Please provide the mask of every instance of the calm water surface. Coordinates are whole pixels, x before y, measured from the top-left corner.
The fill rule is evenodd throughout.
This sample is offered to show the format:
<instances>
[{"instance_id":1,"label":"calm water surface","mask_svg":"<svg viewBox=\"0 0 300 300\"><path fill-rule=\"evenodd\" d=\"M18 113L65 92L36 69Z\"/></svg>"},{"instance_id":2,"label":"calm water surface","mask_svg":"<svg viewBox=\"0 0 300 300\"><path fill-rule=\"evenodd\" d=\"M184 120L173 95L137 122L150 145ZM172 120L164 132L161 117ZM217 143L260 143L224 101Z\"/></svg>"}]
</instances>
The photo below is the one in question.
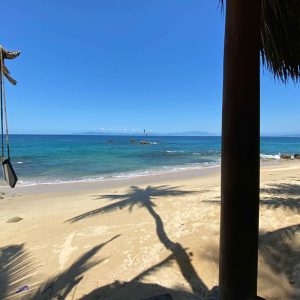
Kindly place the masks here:
<instances>
[{"instance_id":1,"label":"calm water surface","mask_svg":"<svg viewBox=\"0 0 300 300\"><path fill-rule=\"evenodd\" d=\"M115 136L35 135L10 135L12 162L22 185L41 183L55 183L69 181L86 181L110 178L116 178L150 174L169 171L214 166L220 164L220 137L139 137ZM261 138L261 154L262 158L278 159L281 152L291 154L300 153L300 138L274 137ZM129 142L133 139L139 140L146 140L152 143L147 145L136 144Z\"/></svg>"}]
</instances>

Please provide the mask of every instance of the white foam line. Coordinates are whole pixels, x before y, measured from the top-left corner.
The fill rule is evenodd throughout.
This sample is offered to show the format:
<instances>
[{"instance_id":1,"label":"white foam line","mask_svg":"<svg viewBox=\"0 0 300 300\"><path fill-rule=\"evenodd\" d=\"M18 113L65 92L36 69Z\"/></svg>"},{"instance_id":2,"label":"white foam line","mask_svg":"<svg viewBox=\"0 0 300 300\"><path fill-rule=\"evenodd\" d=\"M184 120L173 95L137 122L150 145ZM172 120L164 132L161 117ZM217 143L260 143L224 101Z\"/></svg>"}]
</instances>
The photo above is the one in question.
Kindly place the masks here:
<instances>
[{"instance_id":1,"label":"white foam line","mask_svg":"<svg viewBox=\"0 0 300 300\"><path fill-rule=\"evenodd\" d=\"M91 182L89 183L98 182L102 182L114 180L118 180L129 179L138 177L153 176L162 174L166 174L179 172L191 170L204 169L209 169L218 167L221 165L214 163L205 163L207 164L185 166L179 166L171 168L165 170L159 169L161 170L149 170L138 172L126 174L117 174L110 177L102 177L90 178L74 180L63 180L61 181L57 180L48 182L38 181L32 182L20 181L17 185L20 187L25 187L41 185L56 185L65 184L80 183Z\"/></svg>"}]
</instances>

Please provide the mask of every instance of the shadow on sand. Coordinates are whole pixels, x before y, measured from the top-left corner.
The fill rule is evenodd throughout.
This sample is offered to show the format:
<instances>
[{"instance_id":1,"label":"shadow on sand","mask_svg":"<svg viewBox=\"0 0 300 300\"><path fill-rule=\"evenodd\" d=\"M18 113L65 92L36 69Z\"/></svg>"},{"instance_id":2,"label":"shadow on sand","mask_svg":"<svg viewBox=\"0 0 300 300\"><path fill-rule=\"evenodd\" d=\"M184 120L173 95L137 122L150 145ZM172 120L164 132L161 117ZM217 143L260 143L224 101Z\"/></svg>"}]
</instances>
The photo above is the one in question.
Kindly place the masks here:
<instances>
[{"instance_id":1,"label":"shadow on sand","mask_svg":"<svg viewBox=\"0 0 300 300\"><path fill-rule=\"evenodd\" d=\"M185 191L170 187L165 186L153 187L149 186L144 189L133 186L128 193L121 195L112 195L96 196L100 199L108 199L115 202L95 210L83 214L66 221L69 222L76 222L95 215L112 211L116 209L123 209L127 207L131 212L134 206L145 208L152 217L156 227L156 232L160 241L166 249L170 251L170 255L166 258L142 272L128 282L124 282L116 281L108 285L97 288L80 298L76 296L76 288L87 270L102 262L106 258L96 261L90 261L93 256L103 247L119 236L116 236L104 243L94 247L83 255L66 270L43 283L37 290L25 294L23 299L65 299L68 297L71 299L82 299L133 300L139 300L161 294L170 294L175 299L188 299L192 300L207 299L217 299L217 289L209 290L198 275L191 262L190 253L179 243L172 241L166 233L162 219L155 210L154 198L165 196L180 196L195 192ZM162 267L170 266L176 262L184 278L189 285L191 291L187 291L183 284L170 288L164 287L154 283L146 283L141 281ZM6 274L3 278L4 286L11 284L10 275L12 271L8 266ZM25 265L23 273L18 274L21 277L26 276L27 273L31 272L30 265ZM6 291L4 288L0 295L5 295ZM7 253L12 250L6 249ZM13 251L18 252L17 248ZM19 255L23 255L21 251Z\"/></svg>"},{"instance_id":2,"label":"shadow on sand","mask_svg":"<svg viewBox=\"0 0 300 300\"><path fill-rule=\"evenodd\" d=\"M89 261L101 248L118 237L117 235L106 242L94 247L83 255L76 261L64 272L63 272L41 284L40 283L36 289L37 284L35 280L32 280L32 275L37 271L38 267L37 265L25 249L23 245L12 245L0 249L0 299L25 299L36 300L41 299L45 300L56 299L64 299L72 292L74 297L76 290L76 285L82 280L84 272L105 260L105 258L101 260L90 262ZM16 295L17 290L25 286L30 290L25 290Z\"/></svg>"},{"instance_id":3,"label":"shadow on sand","mask_svg":"<svg viewBox=\"0 0 300 300\"><path fill-rule=\"evenodd\" d=\"M269 187L260 189L261 193L268 194L260 200L260 207L274 208L272 209L280 208L288 210L295 212L300 212L300 184L274 184ZM222 203L218 198L214 200L204 200L203 202L211 204L219 205Z\"/></svg>"},{"instance_id":4,"label":"shadow on sand","mask_svg":"<svg viewBox=\"0 0 300 300\"><path fill-rule=\"evenodd\" d=\"M73 289L72 299L76 299L75 296L76 288L77 284L81 281L85 272L106 259L106 258L101 259L96 261L90 262L89 261L99 250L119 236L118 235L103 243L94 247L83 255L76 261L64 272L59 274L53 278L49 279L48 281L41 285L34 295L29 298L33 300L44 299L65 299L70 293Z\"/></svg>"},{"instance_id":5,"label":"shadow on sand","mask_svg":"<svg viewBox=\"0 0 300 300\"><path fill-rule=\"evenodd\" d=\"M271 286L273 285L280 286L280 290L285 293L281 296L285 299L300 299L300 251L299 246L300 224L294 224L296 225L289 226L273 231L260 234L259 243L259 252L263 262L269 266L276 278L268 276L270 274L262 274L262 277L267 277L266 280Z\"/></svg>"},{"instance_id":6,"label":"shadow on sand","mask_svg":"<svg viewBox=\"0 0 300 300\"><path fill-rule=\"evenodd\" d=\"M266 285L266 289L270 288L270 290L277 288L281 294L276 297L271 299L300 299L300 253L299 246L300 224L296 224L268 232L260 232L259 241L259 257L260 263L265 264L270 268L271 272L262 271L260 275ZM261 192L266 194L260 202L260 206L270 209L276 209L280 208L284 210L288 210L297 214L300 210L300 184L273 184L266 188L262 188ZM218 264L217 255L212 255L217 253L217 249L211 249L206 257L216 264ZM220 200L209 200L204 202L214 205L220 205Z\"/></svg>"},{"instance_id":7,"label":"shadow on sand","mask_svg":"<svg viewBox=\"0 0 300 300\"><path fill-rule=\"evenodd\" d=\"M83 299L121 299L125 288L128 292L127 295L132 295L132 299L139 299L161 293L167 292L174 296L178 296L182 299L204 299L208 292L207 287L198 275L191 262L191 257L192 253L188 253L187 250L180 243L174 242L169 238L164 228L163 222L160 216L154 209L156 205L153 201L156 197L171 196L181 196L196 192L190 191L184 191L177 188L179 187L170 187L164 185L156 187L149 186L144 189L133 185L128 193L119 195L114 194L97 196L97 199L106 199L116 201L111 204L85 213L68 220L65 222L76 222L95 215L103 213L107 213L119 209L129 208L130 213L134 206L145 208L152 217L155 223L157 236L165 248L172 253L168 258L140 274L129 282L123 283L116 282L107 286L101 287L86 295ZM179 287L176 289L170 290L155 284L147 284L140 282L141 279L161 267L166 265L172 261L176 262L182 274L192 291L191 293L184 291Z\"/></svg>"},{"instance_id":8,"label":"shadow on sand","mask_svg":"<svg viewBox=\"0 0 300 300\"><path fill-rule=\"evenodd\" d=\"M280 183L282 184L274 184L267 186L269 187L261 188L261 193L274 194L280 195L297 196L299 197L300 193L300 184Z\"/></svg>"},{"instance_id":9,"label":"shadow on sand","mask_svg":"<svg viewBox=\"0 0 300 300\"><path fill-rule=\"evenodd\" d=\"M1 248L0 249L0 299L6 299L14 296L16 291L21 287L28 284L28 282L31 282L32 273L36 270L36 265L34 261L26 250L23 244L17 245L11 245Z\"/></svg>"},{"instance_id":10,"label":"shadow on sand","mask_svg":"<svg viewBox=\"0 0 300 300\"><path fill-rule=\"evenodd\" d=\"M152 200L158 197L171 196L183 196L188 194L197 193L193 191L188 191L180 190L179 187L170 187L163 185L154 187L150 186L144 189L136 186L132 186L129 192L125 194L95 195L96 199L105 199L113 201L117 201L105 206L85 213L72 218L66 221L71 223L79 221L84 219L90 217L97 215L97 214L106 213L120 209L128 208L131 213L134 207L146 207L147 209L150 207L156 207Z\"/></svg>"},{"instance_id":11,"label":"shadow on sand","mask_svg":"<svg viewBox=\"0 0 300 300\"><path fill-rule=\"evenodd\" d=\"M260 204L261 206L265 206L269 208L280 208L289 210L295 212L300 212L300 184L289 184L283 183L281 184L273 184L266 188L262 188L261 191L262 193L266 193L268 196L261 199Z\"/></svg>"}]
</instances>

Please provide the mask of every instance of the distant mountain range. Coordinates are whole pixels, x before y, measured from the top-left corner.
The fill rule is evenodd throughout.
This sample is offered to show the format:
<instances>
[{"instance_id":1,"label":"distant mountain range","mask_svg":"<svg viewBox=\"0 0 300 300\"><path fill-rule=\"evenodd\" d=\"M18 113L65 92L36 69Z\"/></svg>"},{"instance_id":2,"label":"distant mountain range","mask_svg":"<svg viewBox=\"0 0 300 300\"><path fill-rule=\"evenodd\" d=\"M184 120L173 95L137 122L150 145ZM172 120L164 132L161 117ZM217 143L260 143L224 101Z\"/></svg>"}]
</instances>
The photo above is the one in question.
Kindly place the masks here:
<instances>
[{"instance_id":1,"label":"distant mountain range","mask_svg":"<svg viewBox=\"0 0 300 300\"><path fill-rule=\"evenodd\" d=\"M207 132L201 131L188 131L184 132L169 133L163 134L159 134L157 135L170 136L219 136L219 135Z\"/></svg>"},{"instance_id":2,"label":"distant mountain range","mask_svg":"<svg viewBox=\"0 0 300 300\"><path fill-rule=\"evenodd\" d=\"M263 134L260 136L265 137L294 137L299 138L300 136L300 134L283 134L277 133L279 134Z\"/></svg>"},{"instance_id":3,"label":"distant mountain range","mask_svg":"<svg viewBox=\"0 0 300 300\"><path fill-rule=\"evenodd\" d=\"M283 137L300 137L300 134L291 134L289 135L283 135Z\"/></svg>"},{"instance_id":4,"label":"distant mountain range","mask_svg":"<svg viewBox=\"0 0 300 300\"><path fill-rule=\"evenodd\" d=\"M187 131L185 132L165 133L147 132L148 136L218 136L217 134L201 131ZM101 131L97 132L91 131L87 131L89 132L78 133L74 133L74 135L93 135L112 136L142 136L145 134L142 132L107 132Z\"/></svg>"},{"instance_id":5,"label":"distant mountain range","mask_svg":"<svg viewBox=\"0 0 300 300\"><path fill-rule=\"evenodd\" d=\"M220 136L220 134L213 133L202 131L186 131L182 132L173 132L167 133L151 132L147 132L148 136ZM140 131L125 132L99 131L86 131L88 132L74 133L72 134L75 135L91 135L110 136L144 136L144 133ZM261 136L264 137L300 137L300 134L279 134L281 133L276 134L262 133Z\"/></svg>"}]
</instances>

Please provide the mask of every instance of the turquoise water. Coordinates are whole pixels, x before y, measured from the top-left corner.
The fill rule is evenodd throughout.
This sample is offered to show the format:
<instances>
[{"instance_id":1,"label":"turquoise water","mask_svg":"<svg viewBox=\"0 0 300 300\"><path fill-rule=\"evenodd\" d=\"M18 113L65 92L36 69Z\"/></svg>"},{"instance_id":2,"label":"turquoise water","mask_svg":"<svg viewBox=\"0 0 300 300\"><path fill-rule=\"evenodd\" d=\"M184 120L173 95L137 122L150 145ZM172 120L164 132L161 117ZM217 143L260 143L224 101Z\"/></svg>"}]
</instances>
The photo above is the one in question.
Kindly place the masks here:
<instances>
[{"instance_id":1,"label":"turquoise water","mask_svg":"<svg viewBox=\"0 0 300 300\"><path fill-rule=\"evenodd\" d=\"M40 183L55 183L69 181L89 181L110 178L118 178L172 171L177 170L208 167L220 164L220 137L139 137L117 136L91 136L59 135L10 135L12 163L19 178L19 184L24 185ZM288 138L269 137L261 139L261 152L263 157L277 159L279 153L286 153L291 154L300 153L300 138ZM134 137L137 141L146 140L153 143L146 145L129 143Z\"/></svg>"}]
</instances>

